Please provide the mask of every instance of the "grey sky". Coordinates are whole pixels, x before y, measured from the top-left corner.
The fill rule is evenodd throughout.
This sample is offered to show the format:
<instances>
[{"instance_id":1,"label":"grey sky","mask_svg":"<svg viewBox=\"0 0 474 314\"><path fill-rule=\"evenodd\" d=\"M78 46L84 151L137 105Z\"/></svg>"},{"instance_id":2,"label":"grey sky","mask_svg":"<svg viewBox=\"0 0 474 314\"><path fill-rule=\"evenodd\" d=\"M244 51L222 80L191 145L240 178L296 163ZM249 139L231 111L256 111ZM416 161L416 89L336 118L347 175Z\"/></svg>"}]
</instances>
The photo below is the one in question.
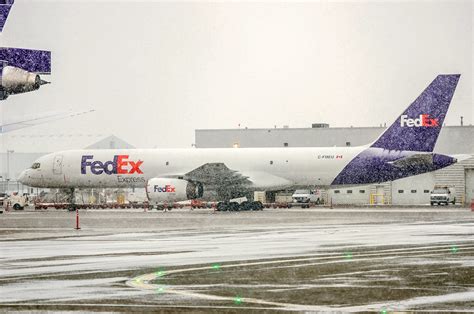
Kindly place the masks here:
<instances>
[{"instance_id":1,"label":"grey sky","mask_svg":"<svg viewBox=\"0 0 474 314\"><path fill-rule=\"evenodd\" d=\"M139 147L190 147L194 140L194 128L233 128L238 126L254 128L288 125L292 127L308 127L314 122L326 122L334 126L374 126L385 122L390 123L404 110L439 73L462 73L446 123L459 125L459 116L463 115L466 124L474 123L474 112L472 100L473 42L472 24L473 10L471 1L431 1L273 3L205 3L82 1L16 1L1 37L3 45L52 50L52 84L44 87L38 92L12 97L0 104L5 119L55 110L95 108L95 113L13 132L8 135L65 133L70 134L114 134ZM51 139L44 139L47 148Z\"/></svg>"}]
</instances>

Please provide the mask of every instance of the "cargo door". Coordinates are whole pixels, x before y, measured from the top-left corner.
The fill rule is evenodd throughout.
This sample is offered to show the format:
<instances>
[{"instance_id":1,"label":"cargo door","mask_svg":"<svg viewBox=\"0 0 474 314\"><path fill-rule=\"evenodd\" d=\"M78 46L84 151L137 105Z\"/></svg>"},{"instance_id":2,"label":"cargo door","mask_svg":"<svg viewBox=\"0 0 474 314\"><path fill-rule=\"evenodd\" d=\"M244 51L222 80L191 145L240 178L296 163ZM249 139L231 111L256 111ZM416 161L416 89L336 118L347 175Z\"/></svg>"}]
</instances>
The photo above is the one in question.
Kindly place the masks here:
<instances>
[{"instance_id":1,"label":"cargo door","mask_svg":"<svg viewBox=\"0 0 474 314\"><path fill-rule=\"evenodd\" d=\"M53 174L59 175L62 174L62 170L63 156L61 155L57 155L54 157L53 166Z\"/></svg>"}]
</instances>

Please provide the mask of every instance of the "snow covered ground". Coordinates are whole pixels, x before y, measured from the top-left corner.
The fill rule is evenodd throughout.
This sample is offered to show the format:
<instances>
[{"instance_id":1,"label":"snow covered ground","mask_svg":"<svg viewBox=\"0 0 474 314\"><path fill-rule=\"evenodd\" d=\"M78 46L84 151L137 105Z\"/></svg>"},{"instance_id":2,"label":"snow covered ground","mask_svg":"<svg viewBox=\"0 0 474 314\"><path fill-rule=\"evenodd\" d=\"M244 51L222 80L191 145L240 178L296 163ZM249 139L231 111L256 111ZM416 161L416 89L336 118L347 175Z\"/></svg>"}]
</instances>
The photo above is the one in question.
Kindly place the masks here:
<instances>
[{"instance_id":1,"label":"snow covered ground","mask_svg":"<svg viewBox=\"0 0 474 314\"><path fill-rule=\"evenodd\" d=\"M282 267L286 260L296 265L340 263L345 257L337 258L343 252L351 252L350 260L364 263L363 274L368 275L372 263L379 271L381 266L398 267L425 268L429 265L440 265L444 273L463 271L468 278L461 284L446 281L437 283L448 287L442 291L433 291L433 295L422 294L396 300L388 296L385 302L364 302L358 299L342 305L335 295L333 305L319 305L316 297L312 305L263 299L247 300L246 306L260 306L293 310L407 310L420 306L424 309L442 309L471 310L474 303L474 214L464 209L392 209L308 209L266 210L262 212L215 213L210 210L180 210L166 213L135 210L85 211L81 213L81 230L73 230L75 213L52 210L44 212L12 212L0 215L0 306L13 310L29 309L60 310L98 306L93 310L110 310L120 305L122 311L129 307L145 307L153 305L185 307L202 306L225 306L243 306L227 301L217 292L195 293L184 286L175 286L166 293L156 294L155 276L146 276L161 268L170 273L186 272L192 269L204 270L217 263L227 265L246 263L261 267ZM351 276L343 272L331 275L335 284L360 289ZM299 289L297 281L286 289ZM136 282L131 279L145 276Z\"/></svg>"}]
</instances>

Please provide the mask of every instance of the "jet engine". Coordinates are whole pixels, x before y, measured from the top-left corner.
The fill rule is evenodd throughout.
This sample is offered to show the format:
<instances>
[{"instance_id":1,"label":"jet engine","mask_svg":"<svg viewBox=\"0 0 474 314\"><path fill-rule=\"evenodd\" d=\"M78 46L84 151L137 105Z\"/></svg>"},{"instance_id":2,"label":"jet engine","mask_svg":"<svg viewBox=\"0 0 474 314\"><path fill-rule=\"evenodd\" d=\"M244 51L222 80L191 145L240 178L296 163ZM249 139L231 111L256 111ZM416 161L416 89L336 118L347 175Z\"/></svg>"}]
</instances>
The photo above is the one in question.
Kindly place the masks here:
<instances>
[{"instance_id":1,"label":"jet engine","mask_svg":"<svg viewBox=\"0 0 474 314\"><path fill-rule=\"evenodd\" d=\"M43 80L38 74L24 70L20 68L12 66L4 66L2 70L1 77L1 84L0 99L5 99L11 94L16 94L28 92L33 91L39 89L41 85L47 84L49 83Z\"/></svg>"},{"instance_id":2,"label":"jet engine","mask_svg":"<svg viewBox=\"0 0 474 314\"><path fill-rule=\"evenodd\" d=\"M198 182L194 182L181 179L167 178L153 178L148 181L146 187L146 193L149 201L153 203L176 202L194 199L202 197L203 193L203 185Z\"/></svg>"}]
</instances>

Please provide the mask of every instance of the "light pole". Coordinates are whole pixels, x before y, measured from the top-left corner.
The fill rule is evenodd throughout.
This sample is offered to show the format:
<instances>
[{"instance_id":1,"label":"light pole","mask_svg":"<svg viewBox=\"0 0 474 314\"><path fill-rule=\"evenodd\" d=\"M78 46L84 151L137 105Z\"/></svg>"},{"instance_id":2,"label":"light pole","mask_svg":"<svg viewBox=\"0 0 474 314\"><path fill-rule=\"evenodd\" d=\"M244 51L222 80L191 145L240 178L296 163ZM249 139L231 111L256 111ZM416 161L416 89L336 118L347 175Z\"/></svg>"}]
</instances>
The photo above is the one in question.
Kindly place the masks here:
<instances>
[{"instance_id":1,"label":"light pole","mask_svg":"<svg viewBox=\"0 0 474 314\"><path fill-rule=\"evenodd\" d=\"M7 150L7 174L6 179L9 180L10 178L10 174L9 159L9 155L15 152L13 151L15 150Z\"/></svg>"}]
</instances>

